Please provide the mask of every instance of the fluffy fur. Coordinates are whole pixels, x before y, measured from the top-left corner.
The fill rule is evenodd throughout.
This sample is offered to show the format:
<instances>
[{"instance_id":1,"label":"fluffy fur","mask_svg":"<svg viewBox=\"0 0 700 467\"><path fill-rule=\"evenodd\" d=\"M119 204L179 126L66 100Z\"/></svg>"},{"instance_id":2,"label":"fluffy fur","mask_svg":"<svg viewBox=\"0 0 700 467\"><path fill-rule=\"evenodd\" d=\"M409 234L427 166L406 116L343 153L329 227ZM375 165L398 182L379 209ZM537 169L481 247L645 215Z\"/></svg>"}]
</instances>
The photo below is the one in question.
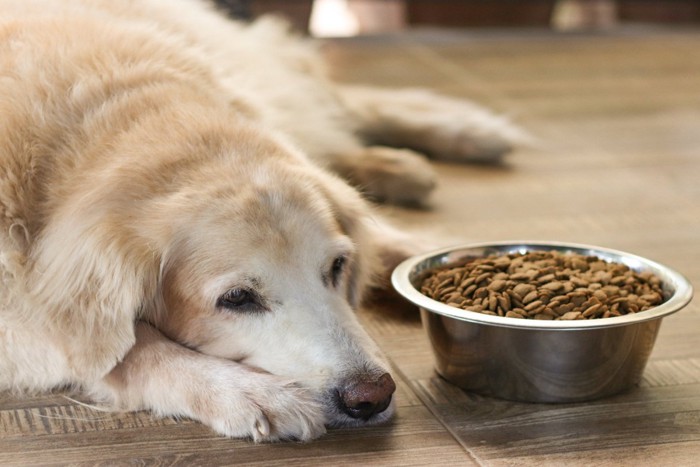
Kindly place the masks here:
<instances>
[{"instance_id":1,"label":"fluffy fur","mask_svg":"<svg viewBox=\"0 0 700 467\"><path fill-rule=\"evenodd\" d=\"M122 410L148 409L163 415L182 415L204 422L222 435L266 440L315 438L328 426L385 422L391 415L393 386L385 359L352 314L369 284L410 251L397 234L377 220L366 201L333 171L360 187L369 197L394 202L422 202L436 183L425 156L414 151L367 144L407 146L444 159L498 159L520 135L507 122L474 105L420 91L396 91L337 86L328 81L314 46L290 36L278 22L266 19L251 25L232 23L198 0L119 0L0 0L0 269L0 389L43 390L66 385L78 386L100 403Z\"/></svg>"}]
</instances>

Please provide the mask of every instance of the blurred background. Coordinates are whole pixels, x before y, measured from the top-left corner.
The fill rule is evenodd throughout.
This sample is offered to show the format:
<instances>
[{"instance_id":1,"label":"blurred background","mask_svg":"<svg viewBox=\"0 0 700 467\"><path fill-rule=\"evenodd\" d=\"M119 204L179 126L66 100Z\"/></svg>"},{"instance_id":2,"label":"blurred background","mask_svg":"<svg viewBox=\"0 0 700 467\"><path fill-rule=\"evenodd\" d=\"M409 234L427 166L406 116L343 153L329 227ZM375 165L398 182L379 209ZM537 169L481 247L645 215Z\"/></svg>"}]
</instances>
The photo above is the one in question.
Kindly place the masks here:
<instances>
[{"instance_id":1,"label":"blurred background","mask_svg":"<svg viewBox=\"0 0 700 467\"><path fill-rule=\"evenodd\" d=\"M251 19L266 13L276 13L287 17L299 31L318 37L337 37L394 32L417 26L466 27L546 27L559 30L596 29L613 28L618 25L639 23L680 25L700 23L700 0L217 0L234 18Z\"/></svg>"}]
</instances>

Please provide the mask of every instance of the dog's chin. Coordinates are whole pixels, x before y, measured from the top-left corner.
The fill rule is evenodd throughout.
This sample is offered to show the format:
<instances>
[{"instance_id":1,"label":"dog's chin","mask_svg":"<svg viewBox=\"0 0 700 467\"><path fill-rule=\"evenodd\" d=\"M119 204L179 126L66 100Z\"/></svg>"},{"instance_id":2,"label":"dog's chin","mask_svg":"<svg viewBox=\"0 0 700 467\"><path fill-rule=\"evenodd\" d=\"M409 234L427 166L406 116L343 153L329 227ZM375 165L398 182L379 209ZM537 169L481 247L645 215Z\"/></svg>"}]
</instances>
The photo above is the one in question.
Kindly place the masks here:
<instances>
[{"instance_id":1,"label":"dog's chin","mask_svg":"<svg viewBox=\"0 0 700 467\"><path fill-rule=\"evenodd\" d=\"M395 413L395 402L393 398L388 407L383 411L373 415L367 419L359 418L354 418L340 411L334 406L327 411L326 420L326 426L330 428L361 427L379 425L389 422L393 417Z\"/></svg>"}]
</instances>

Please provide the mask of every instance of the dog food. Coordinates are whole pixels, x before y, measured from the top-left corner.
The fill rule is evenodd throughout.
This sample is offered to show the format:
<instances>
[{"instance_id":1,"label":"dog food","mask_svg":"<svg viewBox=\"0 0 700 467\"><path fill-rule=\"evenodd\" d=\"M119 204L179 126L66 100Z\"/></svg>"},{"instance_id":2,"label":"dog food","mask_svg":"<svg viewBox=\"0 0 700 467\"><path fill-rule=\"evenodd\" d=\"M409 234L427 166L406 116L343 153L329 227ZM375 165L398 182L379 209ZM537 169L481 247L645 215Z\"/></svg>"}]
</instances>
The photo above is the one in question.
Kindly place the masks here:
<instances>
[{"instance_id":1,"label":"dog food","mask_svg":"<svg viewBox=\"0 0 700 467\"><path fill-rule=\"evenodd\" d=\"M552 251L532 251L524 254L516 253L468 260L462 263L433 270L423 279L420 290L424 295L454 307L491 315L541 320L577 320L613 317L644 311L664 302L660 279L651 273L634 271L622 264L606 262L598 257Z\"/></svg>"}]
</instances>

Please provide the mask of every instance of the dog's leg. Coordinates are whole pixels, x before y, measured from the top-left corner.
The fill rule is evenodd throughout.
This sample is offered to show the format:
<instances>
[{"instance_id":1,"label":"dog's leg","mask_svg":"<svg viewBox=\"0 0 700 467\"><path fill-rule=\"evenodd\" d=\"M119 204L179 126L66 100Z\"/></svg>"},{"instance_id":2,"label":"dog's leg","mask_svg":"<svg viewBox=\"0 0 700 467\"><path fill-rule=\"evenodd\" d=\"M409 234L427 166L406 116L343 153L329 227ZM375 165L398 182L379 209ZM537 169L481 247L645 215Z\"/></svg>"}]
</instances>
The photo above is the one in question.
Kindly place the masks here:
<instances>
[{"instance_id":1,"label":"dog's leg","mask_svg":"<svg viewBox=\"0 0 700 467\"><path fill-rule=\"evenodd\" d=\"M407 149L399 149L377 146L370 146L342 153L336 153L328 158L331 170L337 173L359 189L365 196L378 201L400 204L422 204L436 185L436 173L423 155Z\"/></svg>"},{"instance_id":2,"label":"dog's leg","mask_svg":"<svg viewBox=\"0 0 700 467\"><path fill-rule=\"evenodd\" d=\"M339 93L346 107L357 121L361 133L369 142L397 147L407 147L424 153L437 160L496 163L516 145L528 143L530 139L526 133L505 119L474 103L445 96L427 90L417 89L392 90L358 86L340 86Z\"/></svg>"},{"instance_id":3,"label":"dog's leg","mask_svg":"<svg viewBox=\"0 0 700 467\"><path fill-rule=\"evenodd\" d=\"M282 378L227 360L204 355L171 341L150 325L140 322L136 328L136 343L123 360L99 383L89 389L95 399L111 404L118 410L131 410L149 409L162 416L185 416L202 422L221 434L230 437L249 437L257 441L284 439L308 440L319 436L325 432L323 411L319 402L314 400L309 392Z\"/></svg>"}]
</instances>

